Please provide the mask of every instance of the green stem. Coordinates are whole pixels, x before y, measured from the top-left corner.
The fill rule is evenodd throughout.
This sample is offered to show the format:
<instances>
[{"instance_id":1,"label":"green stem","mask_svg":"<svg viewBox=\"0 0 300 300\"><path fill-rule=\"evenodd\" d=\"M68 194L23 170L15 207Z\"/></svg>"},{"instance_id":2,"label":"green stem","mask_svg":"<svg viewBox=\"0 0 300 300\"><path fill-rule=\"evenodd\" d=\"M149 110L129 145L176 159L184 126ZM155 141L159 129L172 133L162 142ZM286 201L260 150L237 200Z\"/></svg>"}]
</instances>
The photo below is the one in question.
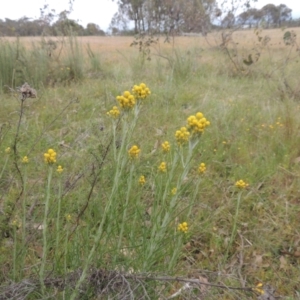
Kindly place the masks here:
<instances>
[{"instance_id":1,"label":"green stem","mask_svg":"<svg viewBox=\"0 0 300 300\"><path fill-rule=\"evenodd\" d=\"M50 192L51 182L53 170L53 166L51 164L49 167L47 183L46 192L46 197L44 214L43 227L43 251L41 265L39 274L40 278L40 282L42 287L43 295L45 290L44 280L44 276L47 252L47 219L49 211L50 197Z\"/></svg>"},{"instance_id":2,"label":"green stem","mask_svg":"<svg viewBox=\"0 0 300 300\"><path fill-rule=\"evenodd\" d=\"M183 243L182 238L183 240L183 233L178 234L178 233L175 229L174 237L175 241L174 242L174 249L172 252L172 256L168 264L168 271L171 271L177 260L177 259L182 251L182 247Z\"/></svg>"},{"instance_id":3,"label":"green stem","mask_svg":"<svg viewBox=\"0 0 300 300\"><path fill-rule=\"evenodd\" d=\"M240 203L241 202L242 190L238 195L237 201L236 210L234 218L233 226L231 235L227 248L226 253L224 257L224 260L227 260L228 256L229 249L232 245L234 239L236 235L237 222L238 218Z\"/></svg>"},{"instance_id":4,"label":"green stem","mask_svg":"<svg viewBox=\"0 0 300 300\"><path fill-rule=\"evenodd\" d=\"M127 156L126 149L127 141L131 138L138 116L139 110L137 110L134 115L133 121L131 119L131 126L128 126L128 119L129 115L124 114L122 120L123 127L122 130L122 142L117 156L116 167L116 171L110 196L105 207L103 214L102 219L98 228L95 236L93 245L87 258L84 265L82 273L80 277L70 298L70 300L76 299L79 289L81 285L84 281L87 275L87 271L96 250L99 245L99 243L103 236L104 230L104 225L111 212L111 208L114 201L116 197L115 196L119 188L119 180L121 176L127 161Z\"/></svg>"},{"instance_id":5,"label":"green stem","mask_svg":"<svg viewBox=\"0 0 300 300\"><path fill-rule=\"evenodd\" d=\"M16 267L17 261L16 263L17 257L17 238L16 231L16 227L14 224L13 229L14 244L13 251L13 280L15 283L16 279Z\"/></svg>"},{"instance_id":6,"label":"green stem","mask_svg":"<svg viewBox=\"0 0 300 300\"><path fill-rule=\"evenodd\" d=\"M118 188L119 183L119 179L120 175L118 171L120 171L118 169L115 175L115 176L111 194L107 203L104 210L102 219L95 236L93 245L87 258L81 275L75 287L75 289L72 294L70 300L75 300L78 292L78 290L85 279L86 277L88 268L91 262L96 249L103 235L104 230L103 228L105 223L114 199L115 198L115 194Z\"/></svg>"},{"instance_id":7,"label":"green stem","mask_svg":"<svg viewBox=\"0 0 300 300\"><path fill-rule=\"evenodd\" d=\"M24 168L25 168L23 179L23 192L22 211L22 243L21 241L22 246L20 262L21 262L21 268L19 269L23 270L23 266L25 259L24 259L26 255L26 216L27 212L26 197L26 192L27 184L26 186L27 180L27 167L25 164Z\"/></svg>"},{"instance_id":8,"label":"green stem","mask_svg":"<svg viewBox=\"0 0 300 300\"><path fill-rule=\"evenodd\" d=\"M161 196L159 192L159 195L157 195L163 199L155 199L155 202L158 202L160 200L164 209L160 209L160 211L158 211L159 208L157 203L154 204L154 208L156 205L157 207L152 213L153 218L152 219L152 224L151 237L149 241L147 241L147 254L144 256L146 257L143 268L146 269L149 261L154 253L160 245L159 241L163 239L164 236L167 229L167 225L170 221L172 214L172 210L175 206L177 202L177 196L172 197L172 199L168 208L166 206L166 200L167 196L170 192L170 186L173 178L175 174L175 170L178 162L178 160L181 156L176 151L172 164L171 168L168 172L168 178L166 184L164 188L164 192Z\"/></svg>"},{"instance_id":9,"label":"green stem","mask_svg":"<svg viewBox=\"0 0 300 300\"><path fill-rule=\"evenodd\" d=\"M104 229L104 225L106 221L110 211L115 198L115 195L118 190L119 186L119 180L125 165L127 158L124 158L124 154L126 137L126 132L124 129L123 134L124 132L122 143L119 152L116 164L116 171L110 196L105 207L103 214L102 219L98 228L95 236L93 245L87 258L81 275L79 279L71 296L70 300L74 300L77 296L78 290L86 277L88 268L91 262L96 249L98 246L101 239L103 235Z\"/></svg>"},{"instance_id":10,"label":"green stem","mask_svg":"<svg viewBox=\"0 0 300 300\"><path fill-rule=\"evenodd\" d=\"M134 163L132 163L130 170L130 175L128 181L128 185L126 199L125 207L123 211L123 214L121 226L122 226L121 229L118 243L118 247L117 248L119 253L120 250L123 236L124 228L125 226L127 213L129 200L132 183L132 180L134 168Z\"/></svg>"},{"instance_id":11,"label":"green stem","mask_svg":"<svg viewBox=\"0 0 300 300\"><path fill-rule=\"evenodd\" d=\"M170 192L170 186L172 181L175 174L175 169L177 165L178 159L179 157L177 151L172 162L172 166L170 171L168 173L168 179L166 185L164 189L164 192L162 198L162 204L164 208L165 206L166 198ZM179 188L176 185L177 189Z\"/></svg>"},{"instance_id":12,"label":"green stem","mask_svg":"<svg viewBox=\"0 0 300 300\"><path fill-rule=\"evenodd\" d=\"M151 238L149 242L148 252L146 256L144 267L146 267L146 265L153 254L160 245L160 241L164 236L168 225L171 221L173 217L176 206L178 202L178 196L177 194L172 197L168 209L165 210L165 214L163 218L162 222L160 222L159 226L153 226L151 234ZM179 148L175 155L169 175L162 198L162 203L165 204L167 195L170 191L170 185L174 176L176 166L179 158L180 159L183 167L182 173L177 182L177 186L176 187L179 192L183 182L187 175L190 169L190 165L193 155L193 151L197 145L199 141L195 140L189 142L188 154L185 161L183 153L182 148ZM161 215L155 215L154 218L161 218Z\"/></svg>"},{"instance_id":13,"label":"green stem","mask_svg":"<svg viewBox=\"0 0 300 300\"><path fill-rule=\"evenodd\" d=\"M55 259L58 258L58 252L60 236L60 215L61 209L62 191L62 186L61 179L59 180L58 193L58 206L56 220L56 238L55 255ZM57 262L56 260L56 264L57 266Z\"/></svg>"},{"instance_id":14,"label":"green stem","mask_svg":"<svg viewBox=\"0 0 300 300\"><path fill-rule=\"evenodd\" d=\"M115 162L117 158L116 149L117 151L116 138L116 123L117 122L113 121L113 126L112 124L113 132L113 148L114 156L114 160Z\"/></svg>"},{"instance_id":15,"label":"green stem","mask_svg":"<svg viewBox=\"0 0 300 300\"><path fill-rule=\"evenodd\" d=\"M7 164L9 157L9 155L7 155L7 157L5 161L2 169L0 175L0 179L1 179Z\"/></svg>"},{"instance_id":16,"label":"green stem","mask_svg":"<svg viewBox=\"0 0 300 300\"><path fill-rule=\"evenodd\" d=\"M65 241L65 245L64 249L65 247L64 260L64 274L67 274L67 263L68 247L69 231L70 228L68 227L70 227L68 223L67 225L67 231Z\"/></svg>"},{"instance_id":17,"label":"green stem","mask_svg":"<svg viewBox=\"0 0 300 300\"><path fill-rule=\"evenodd\" d=\"M13 143L13 148L15 159L16 161L17 155L17 149L18 139L21 123L22 118L24 110L24 100L26 99L22 99L21 102L20 110L20 114L18 122L17 129L15 136L14 145Z\"/></svg>"},{"instance_id":18,"label":"green stem","mask_svg":"<svg viewBox=\"0 0 300 300\"><path fill-rule=\"evenodd\" d=\"M23 211L22 218L22 242L23 248L25 245L26 227L26 194L27 172L27 166L25 165L24 177L23 190L23 196L24 194L22 206Z\"/></svg>"},{"instance_id":19,"label":"green stem","mask_svg":"<svg viewBox=\"0 0 300 300\"><path fill-rule=\"evenodd\" d=\"M196 187L194 190L191 202L189 204L189 208L187 216L188 219L191 214L195 200L197 196L199 190L199 186L202 178L200 178L197 180Z\"/></svg>"}]
</instances>

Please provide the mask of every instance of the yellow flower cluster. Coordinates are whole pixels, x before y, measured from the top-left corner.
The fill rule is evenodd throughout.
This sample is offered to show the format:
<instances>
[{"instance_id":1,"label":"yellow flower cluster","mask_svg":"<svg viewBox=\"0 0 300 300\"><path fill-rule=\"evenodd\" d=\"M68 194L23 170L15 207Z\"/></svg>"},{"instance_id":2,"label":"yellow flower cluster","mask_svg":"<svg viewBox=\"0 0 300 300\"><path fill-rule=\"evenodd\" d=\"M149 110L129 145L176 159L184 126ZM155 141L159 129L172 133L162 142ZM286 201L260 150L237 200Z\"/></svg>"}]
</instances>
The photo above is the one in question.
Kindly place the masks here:
<instances>
[{"instance_id":1,"label":"yellow flower cluster","mask_svg":"<svg viewBox=\"0 0 300 300\"><path fill-rule=\"evenodd\" d=\"M205 173L206 169L206 167L205 163L201 163L199 166L198 171L200 174L203 173Z\"/></svg>"},{"instance_id":2,"label":"yellow flower cluster","mask_svg":"<svg viewBox=\"0 0 300 300\"><path fill-rule=\"evenodd\" d=\"M133 86L132 92L137 99L144 99L151 94L150 89L145 85L147 84L142 83L139 85L134 85L134 88Z\"/></svg>"},{"instance_id":3,"label":"yellow flower cluster","mask_svg":"<svg viewBox=\"0 0 300 300\"><path fill-rule=\"evenodd\" d=\"M50 164L52 164L56 162L56 155L57 155L55 151L52 149L47 149L49 150L45 153L44 154L44 159L45 163Z\"/></svg>"},{"instance_id":4,"label":"yellow flower cluster","mask_svg":"<svg viewBox=\"0 0 300 300\"><path fill-rule=\"evenodd\" d=\"M254 289L253 287L253 291L254 291L262 295L265 293L264 289L263 288L263 284L262 283L258 283Z\"/></svg>"},{"instance_id":5,"label":"yellow flower cluster","mask_svg":"<svg viewBox=\"0 0 300 300\"><path fill-rule=\"evenodd\" d=\"M177 188L176 187L172 189L171 192L172 195L176 195L177 191Z\"/></svg>"},{"instance_id":6,"label":"yellow flower cluster","mask_svg":"<svg viewBox=\"0 0 300 300\"><path fill-rule=\"evenodd\" d=\"M138 148L139 147L135 145L131 147L128 151L128 153L131 159L139 158L138 157L141 150Z\"/></svg>"},{"instance_id":7,"label":"yellow flower cluster","mask_svg":"<svg viewBox=\"0 0 300 300\"><path fill-rule=\"evenodd\" d=\"M143 176L140 176L139 180L139 184L142 185L144 185L146 182L145 176L141 175Z\"/></svg>"},{"instance_id":8,"label":"yellow flower cluster","mask_svg":"<svg viewBox=\"0 0 300 300\"><path fill-rule=\"evenodd\" d=\"M182 222L184 223L180 223L178 226L178 231L180 231L184 233L187 233L188 229L188 225L187 222Z\"/></svg>"},{"instance_id":9,"label":"yellow flower cluster","mask_svg":"<svg viewBox=\"0 0 300 300\"><path fill-rule=\"evenodd\" d=\"M22 163L25 164L27 164L29 161L28 157L26 156L25 155L22 159Z\"/></svg>"},{"instance_id":10,"label":"yellow flower cluster","mask_svg":"<svg viewBox=\"0 0 300 300\"><path fill-rule=\"evenodd\" d=\"M71 214L67 214L66 213L65 218L67 222L71 222L72 218Z\"/></svg>"},{"instance_id":11,"label":"yellow flower cluster","mask_svg":"<svg viewBox=\"0 0 300 300\"><path fill-rule=\"evenodd\" d=\"M176 131L175 136L178 144L180 145L185 143L189 140L190 134L186 127L181 127L181 129Z\"/></svg>"},{"instance_id":12,"label":"yellow flower cluster","mask_svg":"<svg viewBox=\"0 0 300 300\"><path fill-rule=\"evenodd\" d=\"M242 180L240 180L236 182L235 185L237 188L243 189L249 186L250 185Z\"/></svg>"},{"instance_id":13,"label":"yellow flower cluster","mask_svg":"<svg viewBox=\"0 0 300 300\"><path fill-rule=\"evenodd\" d=\"M58 166L56 171L60 174L63 172L63 169L61 165Z\"/></svg>"},{"instance_id":14,"label":"yellow flower cluster","mask_svg":"<svg viewBox=\"0 0 300 300\"><path fill-rule=\"evenodd\" d=\"M120 114L120 112L117 106L113 106L113 107L109 112L108 110L107 115L113 118L118 118L118 117Z\"/></svg>"},{"instance_id":15,"label":"yellow flower cluster","mask_svg":"<svg viewBox=\"0 0 300 300\"><path fill-rule=\"evenodd\" d=\"M15 228L17 229L21 228L21 224L22 225L20 221L18 219L14 219L11 224L12 224L13 227L17 227Z\"/></svg>"},{"instance_id":16,"label":"yellow flower cluster","mask_svg":"<svg viewBox=\"0 0 300 300\"><path fill-rule=\"evenodd\" d=\"M8 146L5 150L5 153L8 154L11 152L11 148L9 147Z\"/></svg>"},{"instance_id":17,"label":"yellow flower cluster","mask_svg":"<svg viewBox=\"0 0 300 300\"><path fill-rule=\"evenodd\" d=\"M162 172L166 172L167 170L167 166L166 162L161 162L161 163L158 168L159 171Z\"/></svg>"},{"instance_id":18,"label":"yellow flower cluster","mask_svg":"<svg viewBox=\"0 0 300 300\"><path fill-rule=\"evenodd\" d=\"M166 153L170 151L170 143L167 141L165 141L165 142L161 144L162 148L164 153Z\"/></svg>"},{"instance_id":19,"label":"yellow flower cluster","mask_svg":"<svg viewBox=\"0 0 300 300\"><path fill-rule=\"evenodd\" d=\"M129 91L125 91L122 96L117 96L116 98L120 105L123 109L130 109L134 107L135 103L135 98Z\"/></svg>"},{"instance_id":20,"label":"yellow flower cluster","mask_svg":"<svg viewBox=\"0 0 300 300\"><path fill-rule=\"evenodd\" d=\"M193 115L189 116L187 120L187 126L190 130L192 134L198 134L203 132L206 127L210 125L210 123L204 116L201 112L198 112L195 116Z\"/></svg>"}]
</instances>

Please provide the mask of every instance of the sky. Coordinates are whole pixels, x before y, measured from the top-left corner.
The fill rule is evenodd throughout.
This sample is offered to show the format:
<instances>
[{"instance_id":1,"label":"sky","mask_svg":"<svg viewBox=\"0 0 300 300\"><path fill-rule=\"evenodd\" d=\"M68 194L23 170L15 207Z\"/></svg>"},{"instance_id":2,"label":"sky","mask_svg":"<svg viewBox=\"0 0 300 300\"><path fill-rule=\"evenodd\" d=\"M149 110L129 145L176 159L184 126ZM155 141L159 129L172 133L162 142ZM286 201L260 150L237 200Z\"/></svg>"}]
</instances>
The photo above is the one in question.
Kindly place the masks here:
<instances>
[{"instance_id":1,"label":"sky","mask_svg":"<svg viewBox=\"0 0 300 300\"><path fill-rule=\"evenodd\" d=\"M69 17L85 27L89 23L94 23L99 25L101 29L106 31L114 14L117 10L117 1L107 0L74 0L73 11ZM16 20L25 16L34 19L39 18L40 14L40 9L47 3L51 9L55 9L56 13L69 9L69 0L0 0L0 19L4 20L6 18ZM300 0L258 0L253 6L257 8L260 8L269 3L272 3L276 5L283 3L293 10L292 13L293 18L300 18Z\"/></svg>"},{"instance_id":2,"label":"sky","mask_svg":"<svg viewBox=\"0 0 300 300\"><path fill-rule=\"evenodd\" d=\"M68 18L78 21L78 23L85 27L88 23L94 23L99 25L102 30L107 30L114 14L117 10L117 6L116 1L108 0L74 0L73 11ZM25 16L31 18L36 19L40 17L40 10L45 4L49 4L49 9L55 9L55 12L58 13L69 8L69 0L0 0L0 19L4 20L6 18L16 20Z\"/></svg>"}]
</instances>

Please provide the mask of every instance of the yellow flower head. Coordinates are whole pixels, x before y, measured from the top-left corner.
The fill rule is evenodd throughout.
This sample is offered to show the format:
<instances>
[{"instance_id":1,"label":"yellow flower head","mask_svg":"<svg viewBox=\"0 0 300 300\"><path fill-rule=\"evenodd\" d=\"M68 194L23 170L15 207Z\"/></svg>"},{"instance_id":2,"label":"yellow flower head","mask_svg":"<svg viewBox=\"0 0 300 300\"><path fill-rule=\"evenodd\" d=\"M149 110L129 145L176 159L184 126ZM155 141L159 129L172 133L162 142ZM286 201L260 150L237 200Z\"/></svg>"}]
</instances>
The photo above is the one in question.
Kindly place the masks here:
<instances>
[{"instance_id":1,"label":"yellow flower head","mask_svg":"<svg viewBox=\"0 0 300 300\"><path fill-rule=\"evenodd\" d=\"M44 154L44 159L45 163L50 164L52 164L56 162L56 155L57 155L55 151L52 149L47 149L49 150L45 153Z\"/></svg>"},{"instance_id":2,"label":"yellow flower head","mask_svg":"<svg viewBox=\"0 0 300 300\"><path fill-rule=\"evenodd\" d=\"M63 172L63 169L61 165L58 166L56 171L60 174Z\"/></svg>"},{"instance_id":3,"label":"yellow flower head","mask_svg":"<svg viewBox=\"0 0 300 300\"><path fill-rule=\"evenodd\" d=\"M181 145L185 143L189 140L190 134L186 127L181 127L181 129L176 131L175 136L178 144Z\"/></svg>"},{"instance_id":4,"label":"yellow flower head","mask_svg":"<svg viewBox=\"0 0 300 300\"><path fill-rule=\"evenodd\" d=\"M147 84L142 83L139 85L134 85L133 89L132 90L133 95L138 99L144 99L150 95L151 94L150 89L145 85Z\"/></svg>"},{"instance_id":5,"label":"yellow flower head","mask_svg":"<svg viewBox=\"0 0 300 300\"><path fill-rule=\"evenodd\" d=\"M25 164L27 164L29 161L28 157L26 156L25 155L22 159L22 163Z\"/></svg>"},{"instance_id":6,"label":"yellow flower head","mask_svg":"<svg viewBox=\"0 0 300 300\"><path fill-rule=\"evenodd\" d=\"M139 154L141 150L138 148L139 147L135 145L131 147L128 151L128 153L131 159L135 159L138 158Z\"/></svg>"},{"instance_id":7,"label":"yellow flower head","mask_svg":"<svg viewBox=\"0 0 300 300\"><path fill-rule=\"evenodd\" d=\"M66 214L65 217L66 221L69 222L72 220L72 216L70 214Z\"/></svg>"},{"instance_id":8,"label":"yellow flower head","mask_svg":"<svg viewBox=\"0 0 300 300\"><path fill-rule=\"evenodd\" d=\"M192 115L188 117L187 122L187 126L189 130L190 130L192 134L201 134L204 130L206 127L210 125L210 123L204 116L201 112L199 112L195 115Z\"/></svg>"},{"instance_id":9,"label":"yellow flower head","mask_svg":"<svg viewBox=\"0 0 300 300\"><path fill-rule=\"evenodd\" d=\"M201 163L198 168L198 172L201 174L206 172L206 167L205 163Z\"/></svg>"},{"instance_id":10,"label":"yellow flower head","mask_svg":"<svg viewBox=\"0 0 300 300\"><path fill-rule=\"evenodd\" d=\"M146 182L145 176L141 175L143 176L140 176L139 180L139 184L142 185L144 185Z\"/></svg>"},{"instance_id":11,"label":"yellow flower head","mask_svg":"<svg viewBox=\"0 0 300 300\"><path fill-rule=\"evenodd\" d=\"M262 295L265 293L264 289L263 288L263 284L262 283L258 283L254 289L253 287L253 291L254 291Z\"/></svg>"},{"instance_id":12,"label":"yellow flower head","mask_svg":"<svg viewBox=\"0 0 300 300\"><path fill-rule=\"evenodd\" d=\"M164 153L166 153L170 151L170 143L167 141L165 141L165 142L161 144L162 148Z\"/></svg>"},{"instance_id":13,"label":"yellow flower head","mask_svg":"<svg viewBox=\"0 0 300 300\"><path fill-rule=\"evenodd\" d=\"M5 153L8 154L11 152L11 148L9 147L8 146L5 150Z\"/></svg>"},{"instance_id":14,"label":"yellow flower head","mask_svg":"<svg viewBox=\"0 0 300 300\"><path fill-rule=\"evenodd\" d=\"M21 223L18 219L14 219L11 223L12 226L18 229L21 227Z\"/></svg>"},{"instance_id":15,"label":"yellow flower head","mask_svg":"<svg viewBox=\"0 0 300 300\"><path fill-rule=\"evenodd\" d=\"M158 168L159 171L162 172L166 172L167 170L167 166L166 162L161 162L161 163Z\"/></svg>"},{"instance_id":16,"label":"yellow flower head","mask_svg":"<svg viewBox=\"0 0 300 300\"><path fill-rule=\"evenodd\" d=\"M177 188L176 187L172 189L171 192L172 195L176 195L177 191Z\"/></svg>"},{"instance_id":17,"label":"yellow flower head","mask_svg":"<svg viewBox=\"0 0 300 300\"><path fill-rule=\"evenodd\" d=\"M235 185L237 188L243 189L249 186L250 185L242 180L240 180L236 182Z\"/></svg>"},{"instance_id":18,"label":"yellow flower head","mask_svg":"<svg viewBox=\"0 0 300 300\"><path fill-rule=\"evenodd\" d=\"M117 96L116 98L119 103L121 107L122 108L126 110L133 108L135 104L135 98L129 91L125 91L122 96Z\"/></svg>"},{"instance_id":19,"label":"yellow flower head","mask_svg":"<svg viewBox=\"0 0 300 300\"><path fill-rule=\"evenodd\" d=\"M107 115L113 118L118 118L118 117L120 114L120 112L117 106L113 106L113 107L109 112L108 110Z\"/></svg>"},{"instance_id":20,"label":"yellow flower head","mask_svg":"<svg viewBox=\"0 0 300 300\"><path fill-rule=\"evenodd\" d=\"M187 233L188 229L188 225L187 222L184 222L179 224L177 229L179 230L177 231L180 231L184 233Z\"/></svg>"}]
</instances>

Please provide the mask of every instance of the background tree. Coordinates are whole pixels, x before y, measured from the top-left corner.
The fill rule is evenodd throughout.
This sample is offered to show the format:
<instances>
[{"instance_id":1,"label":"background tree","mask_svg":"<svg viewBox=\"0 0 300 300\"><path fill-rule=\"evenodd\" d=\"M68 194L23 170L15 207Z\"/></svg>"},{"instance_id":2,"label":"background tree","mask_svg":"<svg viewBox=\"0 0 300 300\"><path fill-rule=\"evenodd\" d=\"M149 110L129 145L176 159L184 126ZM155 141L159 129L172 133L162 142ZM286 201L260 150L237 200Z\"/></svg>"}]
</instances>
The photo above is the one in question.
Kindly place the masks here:
<instances>
[{"instance_id":1,"label":"background tree","mask_svg":"<svg viewBox=\"0 0 300 300\"><path fill-rule=\"evenodd\" d=\"M267 27L268 28L273 25L276 24L279 17L279 13L277 7L273 4L267 4L261 9L263 13L263 17Z\"/></svg>"},{"instance_id":2,"label":"background tree","mask_svg":"<svg viewBox=\"0 0 300 300\"><path fill-rule=\"evenodd\" d=\"M40 9L40 15L39 20L42 27L43 34L48 35L53 35L53 32L52 25L51 25L56 17L56 14L54 9L50 9L49 5L47 4L46 4L41 8Z\"/></svg>"},{"instance_id":3,"label":"background tree","mask_svg":"<svg viewBox=\"0 0 300 300\"><path fill-rule=\"evenodd\" d=\"M211 16L213 11L217 6L216 0L118 0L118 12L113 19L115 28L118 20L133 22L134 30L135 33L144 32L152 33L157 32L163 32L165 33L185 31L189 32L194 31L206 33L211 23Z\"/></svg>"},{"instance_id":4,"label":"background tree","mask_svg":"<svg viewBox=\"0 0 300 300\"><path fill-rule=\"evenodd\" d=\"M258 27L261 22L265 22L266 28L274 27L278 27L285 23L291 22L292 18L292 9L288 8L285 4L281 4L277 6L273 4L268 4L260 9L251 8L239 14L238 19L238 25L249 25L249 27L255 26ZM289 24L284 24L287 25Z\"/></svg>"},{"instance_id":5,"label":"background tree","mask_svg":"<svg viewBox=\"0 0 300 300\"><path fill-rule=\"evenodd\" d=\"M225 17L222 21L221 24L223 28L230 28L234 27L235 23L235 17L233 13L229 11Z\"/></svg>"},{"instance_id":6,"label":"background tree","mask_svg":"<svg viewBox=\"0 0 300 300\"><path fill-rule=\"evenodd\" d=\"M250 8L239 15L237 19L238 19L238 25L248 25L250 28L254 26L257 28L263 17L263 11L255 8Z\"/></svg>"},{"instance_id":7,"label":"background tree","mask_svg":"<svg viewBox=\"0 0 300 300\"><path fill-rule=\"evenodd\" d=\"M75 33L78 35L84 35L84 28L74 20L68 18L69 11L62 11L59 15L59 19L53 24L54 34L57 35L68 35L71 33Z\"/></svg>"},{"instance_id":8,"label":"background tree","mask_svg":"<svg viewBox=\"0 0 300 300\"><path fill-rule=\"evenodd\" d=\"M103 35L101 36L105 35L105 32L102 30L100 28L97 24L93 23L88 23L86 28L85 30L85 34L90 36Z\"/></svg>"},{"instance_id":9,"label":"background tree","mask_svg":"<svg viewBox=\"0 0 300 300\"><path fill-rule=\"evenodd\" d=\"M292 9L288 8L285 4L281 4L278 6L279 14L278 26L281 26L282 22L288 22L292 20Z\"/></svg>"},{"instance_id":10,"label":"background tree","mask_svg":"<svg viewBox=\"0 0 300 300\"><path fill-rule=\"evenodd\" d=\"M143 31L145 31L145 27L143 13L143 7L146 0L118 0L118 6L119 8L118 13L126 16L122 18L124 19L122 20L127 19L134 22L134 32L137 33ZM122 19L120 18L114 18L117 19Z\"/></svg>"}]
</instances>

